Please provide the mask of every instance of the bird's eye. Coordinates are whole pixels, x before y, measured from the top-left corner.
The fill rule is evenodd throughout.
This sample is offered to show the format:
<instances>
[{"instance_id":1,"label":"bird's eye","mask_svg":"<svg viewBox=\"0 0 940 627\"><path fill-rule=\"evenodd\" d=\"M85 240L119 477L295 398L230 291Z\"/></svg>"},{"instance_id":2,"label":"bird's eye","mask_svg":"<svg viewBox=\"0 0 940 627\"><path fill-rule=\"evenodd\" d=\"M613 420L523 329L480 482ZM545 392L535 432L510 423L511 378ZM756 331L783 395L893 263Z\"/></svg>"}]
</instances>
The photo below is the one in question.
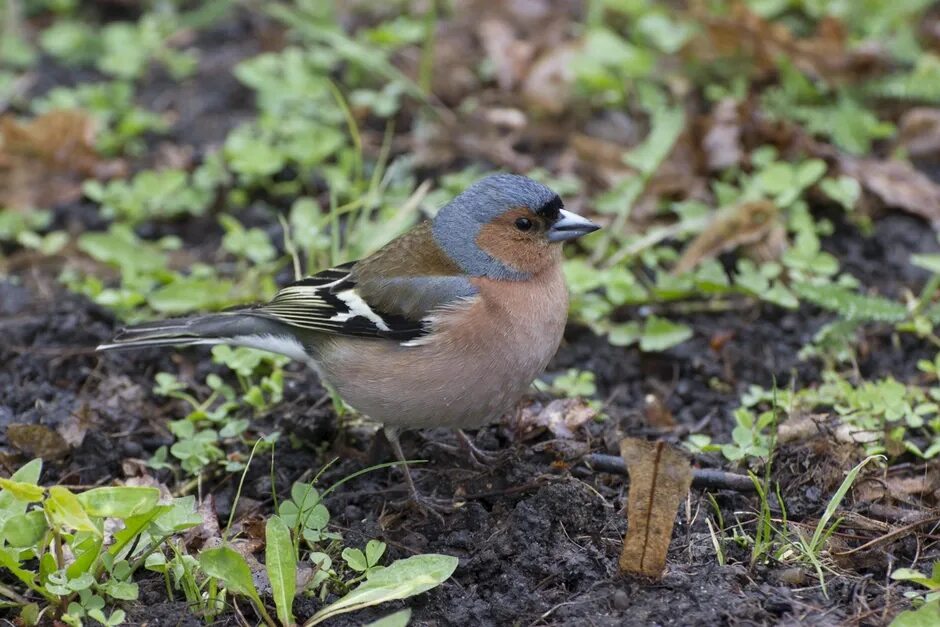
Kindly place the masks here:
<instances>
[{"instance_id":1,"label":"bird's eye","mask_svg":"<svg viewBox=\"0 0 940 627\"><path fill-rule=\"evenodd\" d=\"M528 231L532 228L533 224L531 220L527 218L518 218L515 222L515 227L521 231Z\"/></svg>"}]
</instances>

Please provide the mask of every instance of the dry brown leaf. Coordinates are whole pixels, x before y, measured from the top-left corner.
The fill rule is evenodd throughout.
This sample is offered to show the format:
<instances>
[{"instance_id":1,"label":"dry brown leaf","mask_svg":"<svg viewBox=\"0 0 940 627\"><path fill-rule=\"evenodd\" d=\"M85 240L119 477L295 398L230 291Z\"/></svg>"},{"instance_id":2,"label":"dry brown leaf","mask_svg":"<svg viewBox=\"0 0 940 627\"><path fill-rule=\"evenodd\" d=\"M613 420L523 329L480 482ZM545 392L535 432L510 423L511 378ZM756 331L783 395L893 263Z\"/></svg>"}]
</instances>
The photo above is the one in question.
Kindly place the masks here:
<instances>
[{"instance_id":1,"label":"dry brown leaf","mask_svg":"<svg viewBox=\"0 0 940 627\"><path fill-rule=\"evenodd\" d=\"M196 512L204 520L201 524L191 528L184 533L184 544L192 551L217 547L222 545L222 537L214 497L211 493L206 495L196 508Z\"/></svg>"},{"instance_id":2,"label":"dry brown leaf","mask_svg":"<svg viewBox=\"0 0 940 627\"><path fill-rule=\"evenodd\" d=\"M823 433L823 428L828 421L829 414L798 414L789 418L779 425L777 438L779 443L784 444L801 441L809 440Z\"/></svg>"},{"instance_id":3,"label":"dry brown leaf","mask_svg":"<svg viewBox=\"0 0 940 627\"><path fill-rule=\"evenodd\" d=\"M595 418L597 414L596 410L585 401L578 398L556 399L546 405L536 402L522 408L518 416L516 427L522 437L537 430L547 429L555 436L559 438L574 439L579 428Z\"/></svg>"},{"instance_id":4,"label":"dry brown leaf","mask_svg":"<svg viewBox=\"0 0 940 627\"><path fill-rule=\"evenodd\" d=\"M532 44L519 38L511 25L500 19L491 18L482 20L478 28L478 33L484 49L495 70L495 75L500 88L507 91L511 90L521 79L527 71L534 53L534 48Z\"/></svg>"},{"instance_id":5,"label":"dry brown leaf","mask_svg":"<svg viewBox=\"0 0 940 627\"><path fill-rule=\"evenodd\" d=\"M908 501L922 499L933 496L940 488L940 469L934 465L929 465L924 468L905 468L892 472L886 477L868 477L861 481L854 491L857 501L872 501L887 498L902 501Z\"/></svg>"},{"instance_id":6,"label":"dry brown leaf","mask_svg":"<svg viewBox=\"0 0 940 627\"><path fill-rule=\"evenodd\" d=\"M621 572L628 572L656 578L661 576L665 568L667 554L678 507L687 494L691 485L693 474L688 458L677 450L661 442L651 442L636 438L626 438L620 442L621 455L627 465L630 478L628 509L628 528L619 562Z\"/></svg>"},{"instance_id":7,"label":"dry brown leaf","mask_svg":"<svg viewBox=\"0 0 940 627\"><path fill-rule=\"evenodd\" d=\"M703 261L715 258L719 255L742 246L753 246L763 241L777 242L780 235L773 232L782 228L777 219L778 210L775 204L765 199L743 203L718 215L687 247L678 261L674 269L677 274L689 271Z\"/></svg>"},{"instance_id":8,"label":"dry brown leaf","mask_svg":"<svg viewBox=\"0 0 940 627\"><path fill-rule=\"evenodd\" d=\"M575 77L574 61L581 49L581 42L570 42L547 49L532 65L522 85L522 94L527 105L533 109L556 115L566 110L571 101Z\"/></svg>"},{"instance_id":9,"label":"dry brown leaf","mask_svg":"<svg viewBox=\"0 0 940 627\"><path fill-rule=\"evenodd\" d=\"M700 0L693 3L692 15L704 25L700 36L692 40L685 50L687 55L696 57L699 62L720 57L739 56L749 59L759 71L770 72L776 69L778 59L786 58L805 73L831 81L853 81L883 65L884 52L876 47L849 47L845 26L835 18L827 17L819 21L816 32L806 38L798 38L781 22L771 22L758 15L742 2L735 3L728 13L719 17Z\"/></svg>"},{"instance_id":10,"label":"dry brown leaf","mask_svg":"<svg viewBox=\"0 0 940 627\"><path fill-rule=\"evenodd\" d=\"M625 164L622 157L629 148L619 143L580 133L573 133L569 139L569 144L577 158L583 165L588 167L594 176L601 180L608 186L613 186L619 183L626 177L636 175L636 170Z\"/></svg>"},{"instance_id":11,"label":"dry brown leaf","mask_svg":"<svg viewBox=\"0 0 940 627\"><path fill-rule=\"evenodd\" d=\"M676 422L672 413L661 397L655 394L647 394L644 399L644 405L643 412L646 423L652 427L666 430L675 428Z\"/></svg>"},{"instance_id":12,"label":"dry brown leaf","mask_svg":"<svg viewBox=\"0 0 940 627\"><path fill-rule=\"evenodd\" d=\"M898 147L904 150L912 158L940 158L940 109L921 107L917 107L909 110L901 116L899 124L899 136L897 142Z\"/></svg>"},{"instance_id":13,"label":"dry brown leaf","mask_svg":"<svg viewBox=\"0 0 940 627\"><path fill-rule=\"evenodd\" d=\"M741 125L738 107L738 103L733 99L727 98L717 104L711 116L708 129L702 140L702 145L708 169L713 172L722 171L731 167L741 164L743 159L743 150L741 140Z\"/></svg>"},{"instance_id":14,"label":"dry brown leaf","mask_svg":"<svg viewBox=\"0 0 940 627\"><path fill-rule=\"evenodd\" d=\"M93 177L105 178L123 173L124 165L122 161L109 161L102 159L95 148L96 122L87 113L76 110L54 110L23 123L9 115L0 117L0 207L23 211L46 208L70 202L80 197L82 180Z\"/></svg>"},{"instance_id":15,"label":"dry brown leaf","mask_svg":"<svg viewBox=\"0 0 940 627\"><path fill-rule=\"evenodd\" d=\"M886 206L898 208L923 218L937 228L940 224L940 186L906 162L894 160L862 159L842 155L838 162L843 173L857 180L869 192L881 200Z\"/></svg>"},{"instance_id":16,"label":"dry brown leaf","mask_svg":"<svg viewBox=\"0 0 940 627\"><path fill-rule=\"evenodd\" d=\"M38 424L30 424L12 423L7 426L6 435L7 441L15 448L33 457L37 457L47 460L59 459L67 454L70 448L65 439L56 431L44 425Z\"/></svg>"}]
</instances>

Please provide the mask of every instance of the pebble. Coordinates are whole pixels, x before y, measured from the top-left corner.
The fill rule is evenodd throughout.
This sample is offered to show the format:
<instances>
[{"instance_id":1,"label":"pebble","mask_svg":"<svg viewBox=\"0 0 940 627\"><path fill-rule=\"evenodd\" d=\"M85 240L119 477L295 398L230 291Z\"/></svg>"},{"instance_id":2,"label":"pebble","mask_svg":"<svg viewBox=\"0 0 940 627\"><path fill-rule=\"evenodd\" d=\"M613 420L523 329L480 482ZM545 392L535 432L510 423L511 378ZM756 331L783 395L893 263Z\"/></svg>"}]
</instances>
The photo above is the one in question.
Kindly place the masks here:
<instances>
[{"instance_id":1,"label":"pebble","mask_svg":"<svg viewBox=\"0 0 940 627\"><path fill-rule=\"evenodd\" d=\"M631 605L630 598L626 591L617 588L612 595L612 603L615 608L621 610L627 610Z\"/></svg>"}]
</instances>

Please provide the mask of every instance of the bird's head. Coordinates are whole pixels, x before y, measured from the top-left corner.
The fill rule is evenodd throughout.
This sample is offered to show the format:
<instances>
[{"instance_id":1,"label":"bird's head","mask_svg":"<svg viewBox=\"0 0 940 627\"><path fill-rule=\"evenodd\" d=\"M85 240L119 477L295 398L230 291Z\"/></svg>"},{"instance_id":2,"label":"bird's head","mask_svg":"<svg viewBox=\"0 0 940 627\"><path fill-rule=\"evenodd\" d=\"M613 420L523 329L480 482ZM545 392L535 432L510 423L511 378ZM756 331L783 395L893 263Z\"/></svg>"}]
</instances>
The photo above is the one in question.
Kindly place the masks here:
<instances>
[{"instance_id":1,"label":"bird's head","mask_svg":"<svg viewBox=\"0 0 940 627\"><path fill-rule=\"evenodd\" d=\"M466 274L496 279L525 280L560 260L561 243L595 231L601 227L586 219L564 209L560 197L549 188L527 177L507 174L495 174L477 181L440 210L433 223L433 234L440 247Z\"/></svg>"}]
</instances>

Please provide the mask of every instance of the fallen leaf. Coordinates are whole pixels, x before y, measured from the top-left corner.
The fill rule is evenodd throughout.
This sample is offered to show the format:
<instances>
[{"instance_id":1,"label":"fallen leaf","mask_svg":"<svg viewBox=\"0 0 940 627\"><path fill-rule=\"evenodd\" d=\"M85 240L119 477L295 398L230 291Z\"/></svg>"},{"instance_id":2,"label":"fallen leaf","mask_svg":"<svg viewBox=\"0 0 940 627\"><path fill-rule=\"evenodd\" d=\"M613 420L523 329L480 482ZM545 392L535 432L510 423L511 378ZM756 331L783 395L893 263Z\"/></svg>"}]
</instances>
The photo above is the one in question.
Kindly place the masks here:
<instances>
[{"instance_id":1,"label":"fallen leaf","mask_svg":"<svg viewBox=\"0 0 940 627\"><path fill-rule=\"evenodd\" d=\"M934 496L940 488L940 470L934 464L921 468L902 467L897 470L891 470L887 476L865 477L855 489L856 501L874 501L887 498L896 501L909 502Z\"/></svg>"},{"instance_id":2,"label":"fallen leaf","mask_svg":"<svg viewBox=\"0 0 940 627\"><path fill-rule=\"evenodd\" d=\"M806 414L800 413L789 418L779 425L777 437L780 444L785 444L793 442L809 440L819 435L824 432L824 428L829 418L829 414Z\"/></svg>"},{"instance_id":3,"label":"fallen leaf","mask_svg":"<svg viewBox=\"0 0 940 627\"><path fill-rule=\"evenodd\" d=\"M672 413L668 407L658 395L654 394L647 394L644 399L644 416L648 425L659 429L671 429L676 426L676 422Z\"/></svg>"},{"instance_id":4,"label":"fallen leaf","mask_svg":"<svg viewBox=\"0 0 940 627\"><path fill-rule=\"evenodd\" d=\"M0 116L0 207L22 211L47 208L73 201L80 198L82 181L90 177L103 178L122 174L125 166L120 160L104 160L95 148L96 121L86 113L78 110L54 110L26 122L19 122L11 115Z\"/></svg>"},{"instance_id":5,"label":"fallen leaf","mask_svg":"<svg viewBox=\"0 0 940 627\"><path fill-rule=\"evenodd\" d=\"M577 398L569 399L556 399L544 406L540 403L536 402L522 408L517 421L517 428L522 437L537 430L547 429L555 436L559 438L574 439L576 430L596 417L597 413L595 409L584 400Z\"/></svg>"},{"instance_id":6,"label":"fallen leaf","mask_svg":"<svg viewBox=\"0 0 940 627\"><path fill-rule=\"evenodd\" d=\"M94 425L95 421L94 417L90 409L87 405L82 405L78 410L73 412L58 426L57 431L69 446L75 448L80 447L88 430Z\"/></svg>"},{"instance_id":7,"label":"fallen leaf","mask_svg":"<svg viewBox=\"0 0 940 627\"><path fill-rule=\"evenodd\" d=\"M805 37L798 37L781 21L769 21L760 16L742 2L734 3L729 11L719 14L708 8L707 3L699 1L692 3L691 15L703 25L699 35L691 40L684 50L685 56L694 57L699 63L735 56L748 59L759 72L769 73L775 71L779 58L786 58L804 73L832 82L857 81L860 76L870 74L884 65L885 51L879 46L849 46L846 27L834 17L825 17L818 21L815 32Z\"/></svg>"},{"instance_id":8,"label":"fallen leaf","mask_svg":"<svg viewBox=\"0 0 940 627\"><path fill-rule=\"evenodd\" d=\"M64 438L54 430L44 425L38 424L30 424L12 423L7 426L6 433L7 441L16 448L32 457L40 458L44 460L54 460L65 456L68 452L70 447Z\"/></svg>"},{"instance_id":9,"label":"fallen leaf","mask_svg":"<svg viewBox=\"0 0 940 627\"><path fill-rule=\"evenodd\" d=\"M838 162L843 173L857 180L865 189L883 202L886 206L898 208L923 218L936 228L940 225L940 186L908 163L896 160L858 159L842 154Z\"/></svg>"},{"instance_id":10,"label":"fallen leaf","mask_svg":"<svg viewBox=\"0 0 940 627\"><path fill-rule=\"evenodd\" d=\"M532 44L518 38L512 26L502 20L491 18L480 21L478 33L484 49L494 68L496 79L501 89L508 91L512 89L525 74L531 61L535 49Z\"/></svg>"},{"instance_id":11,"label":"fallen leaf","mask_svg":"<svg viewBox=\"0 0 940 627\"><path fill-rule=\"evenodd\" d=\"M709 338L709 349L716 353L721 353L726 345L736 336L736 332L731 329L724 329L714 332Z\"/></svg>"},{"instance_id":12,"label":"fallen leaf","mask_svg":"<svg viewBox=\"0 0 940 627\"><path fill-rule=\"evenodd\" d=\"M580 42L570 42L548 48L532 65L522 85L522 96L529 107L554 115L559 114L566 110L571 101L573 93L573 84L575 79L574 62L582 47Z\"/></svg>"},{"instance_id":13,"label":"fallen leaf","mask_svg":"<svg viewBox=\"0 0 940 627\"><path fill-rule=\"evenodd\" d=\"M713 172L722 171L731 167L741 164L743 159L743 152L741 140L741 128L738 104L734 99L726 98L716 105L710 118L708 128L702 140L702 148L704 152L708 169Z\"/></svg>"},{"instance_id":14,"label":"fallen leaf","mask_svg":"<svg viewBox=\"0 0 940 627\"><path fill-rule=\"evenodd\" d=\"M206 495L196 508L196 512L201 518L203 522L187 530L184 536L184 543L191 552L195 552L200 549L214 548L222 545L221 530L216 509L214 496L210 493Z\"/></svg>"},{"instance_id":15,"label":"fallen leaf","mask_svg":"<svg viewBox=\"0 0 940 627\"><path fill-rule=\"evenodd\" d=\"M679 274L689 271L703 261L716 258L720 254L745 246L753 246L763 241L776 241L774 231L783 228L777 219L778 210L775 204L765 199L743 203L718 214L706 228L687 246L674 269L674 273Z\"/></svg>"},{"instance_id":16,"label":"fallen leaf","mask_svg":"<svg viewBox=\"0 0 940 627\"><path fill-rule=\"evenodd\" d=\"M636 438L625 438L620 443L621 455L627 465L630 478L628 506L628 528L619 562L621 572L629 572L659 579L665 568L667 554L678 507L687 494L691 485L693 474L688 458L677 450L661 442L651 442Z\"/></svg>"},{"instance_id":17,"label":"fallen leaf","mask_svg":"<svg viewBox=\"0 0 940 627\"><path fill-rule=\"evenodd\" d=\"M906 152L908 156L915 158L940 158L940 109L935 108L917 107L906 111L900 118L897 146Z\"/></svg>"}]
</instances>

